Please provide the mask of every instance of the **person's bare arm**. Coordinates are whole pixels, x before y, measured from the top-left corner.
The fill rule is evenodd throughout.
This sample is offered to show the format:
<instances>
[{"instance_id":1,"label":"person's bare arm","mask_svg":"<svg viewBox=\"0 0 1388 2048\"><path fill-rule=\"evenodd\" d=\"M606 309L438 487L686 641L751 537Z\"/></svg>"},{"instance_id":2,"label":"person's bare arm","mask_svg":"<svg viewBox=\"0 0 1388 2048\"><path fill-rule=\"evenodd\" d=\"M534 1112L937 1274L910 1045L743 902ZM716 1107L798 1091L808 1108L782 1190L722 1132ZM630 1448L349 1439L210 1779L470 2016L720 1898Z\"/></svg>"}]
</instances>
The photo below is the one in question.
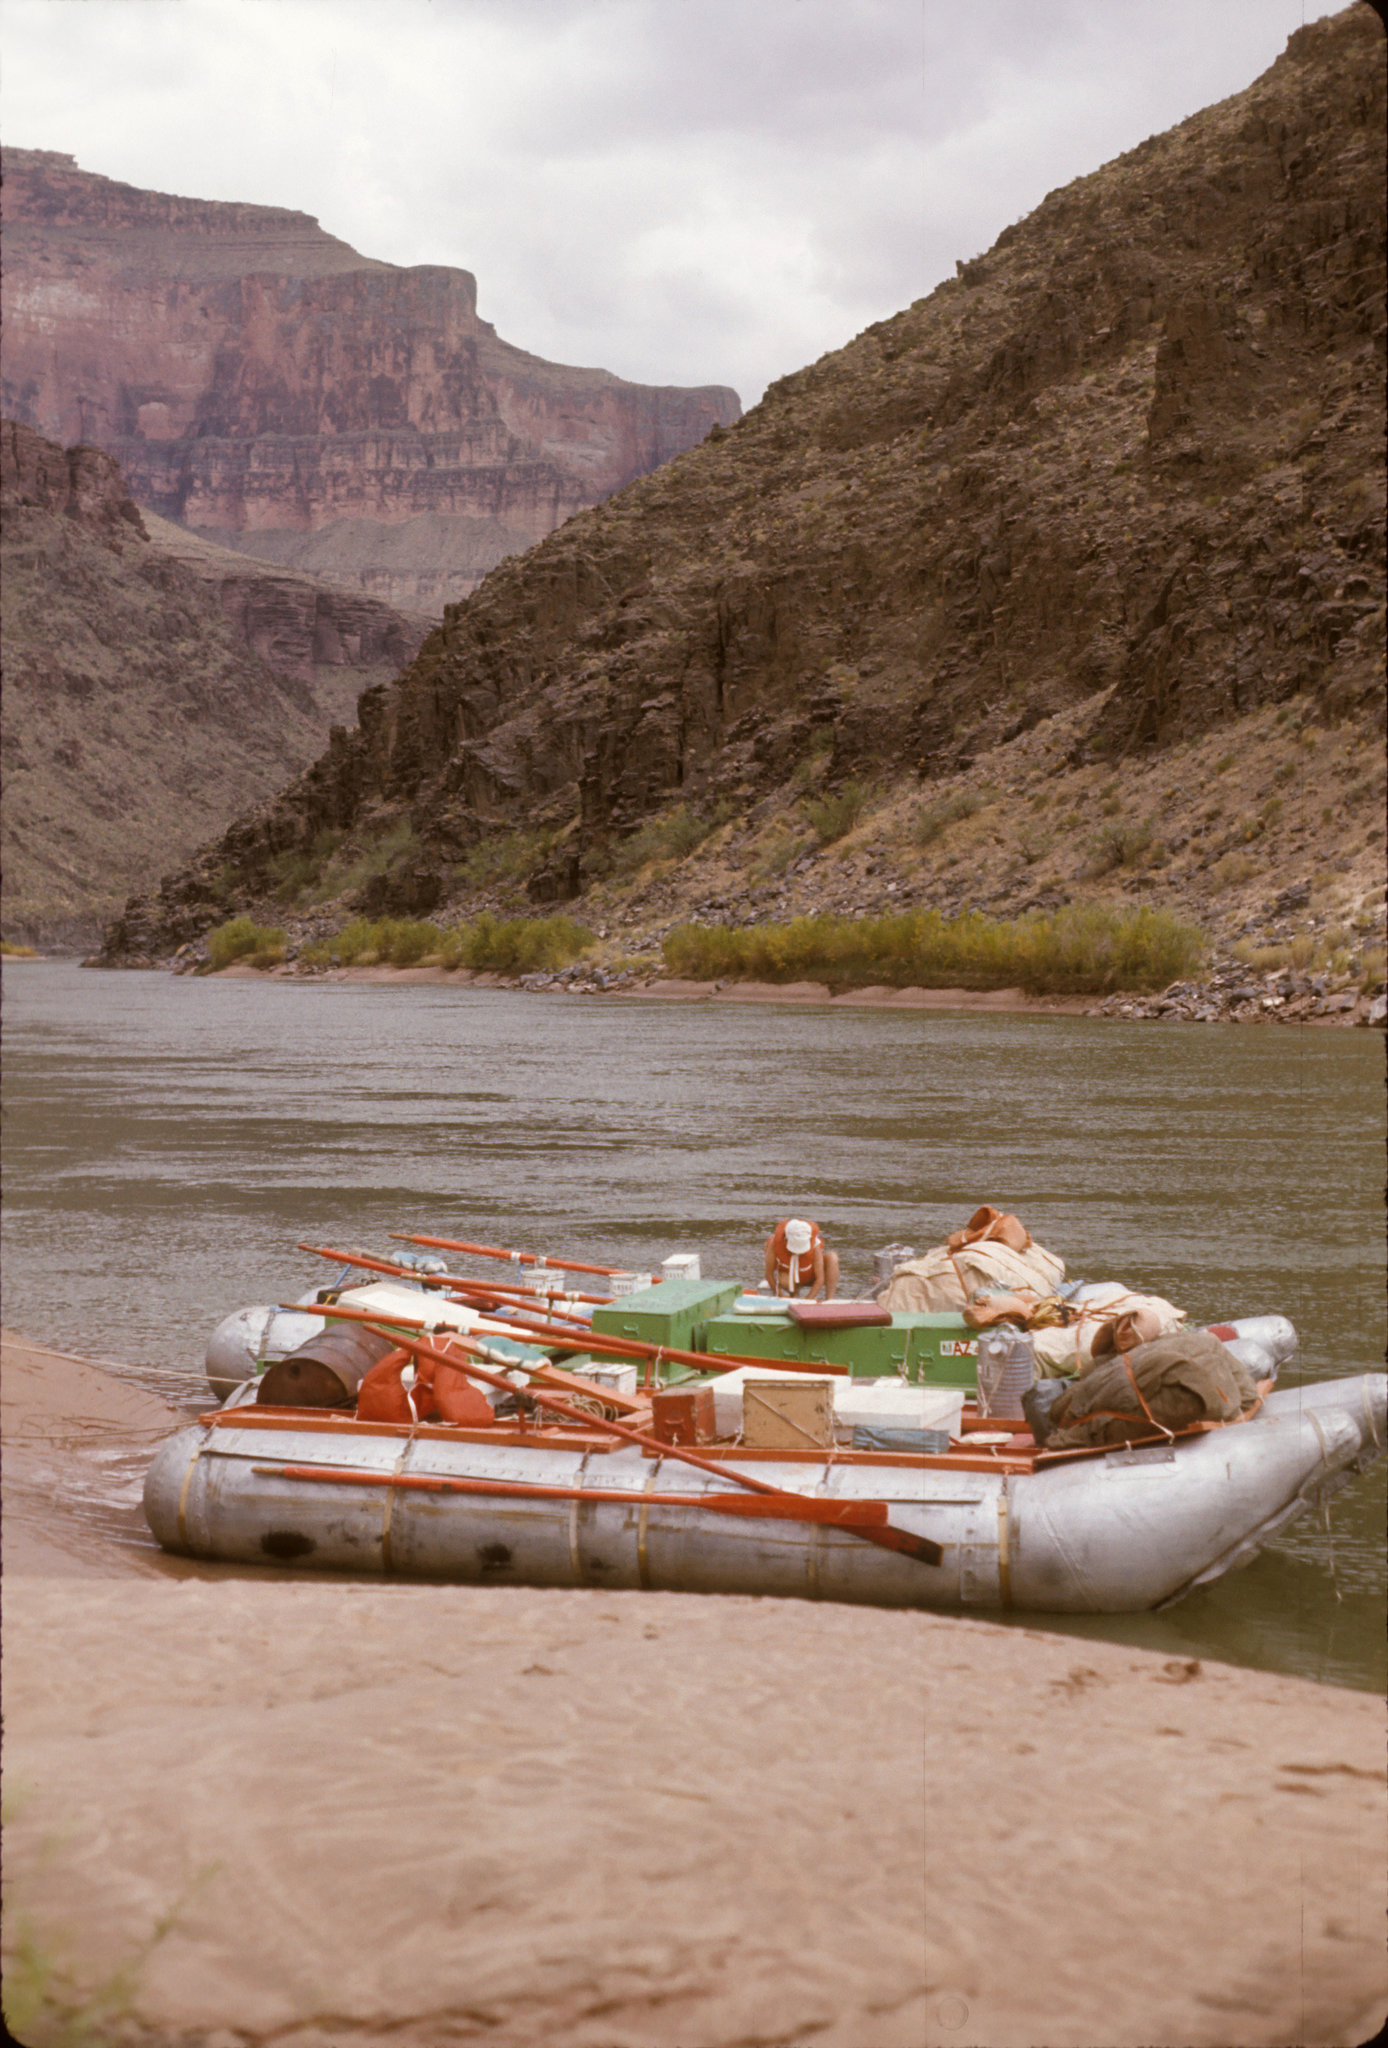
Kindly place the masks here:
<instances>
[{"instance_id":1,"label":"person's bare arm","mask_svg":"<svg viewBox=\"0 0 1388 2048\"><path fill-rule=\"evenodd\" d=\"M826 1297L826 1285L824 1251L822 1242L815 1246L813 1271L814 1283L809 1298L815 1301Z\"/></svg>"},{"instance_id":2,"label":"person's bare arm","mask_svg":"<svg viewBox=\"0 0 1388 2048\"><path fill-rule=\"evenodd\" d=\"M774 1293L779 1291L777 1282L774 1255L774 1236L766 1241L764 1256L764 1275L766 1283Z\"/></svg>"}]
</instances>

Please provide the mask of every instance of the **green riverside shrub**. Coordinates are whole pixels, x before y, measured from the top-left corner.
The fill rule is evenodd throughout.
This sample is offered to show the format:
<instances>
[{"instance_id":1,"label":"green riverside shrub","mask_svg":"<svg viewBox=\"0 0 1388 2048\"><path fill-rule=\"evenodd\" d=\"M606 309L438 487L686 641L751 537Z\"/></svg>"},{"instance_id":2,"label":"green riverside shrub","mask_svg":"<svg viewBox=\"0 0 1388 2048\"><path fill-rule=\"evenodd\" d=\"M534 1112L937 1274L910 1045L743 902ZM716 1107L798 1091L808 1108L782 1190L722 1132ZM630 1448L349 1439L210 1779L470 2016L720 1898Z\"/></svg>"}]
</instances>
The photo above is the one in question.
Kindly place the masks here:
<instances>
[{"instance_id":1,"label":"green riverside shrub","mask_svg":"<svg viewBox=\"0 0 1388 2048\"><path fill-rule=\"evenodd\" d=\"M474 921L445 930L429 920L386 919L377 921L356 918L339 932L306 948L300 957L307 966L387 964L405 968L432 956L448 969L466 968L513 974L551 969L568 964L594 943L591 932L566 915L501 920L485 912Z\"/></svg>"},{"instance_id":2,"label":"green riverside shrub","mask_svg":"<svg viewBox=\"0 0 1388 2048\"><path fill-rule=\"evenodd\" d=\"M243 913L210 932L206 942L211 969L215 972L243 959L253 966L263 967L274 964L283 958L285 935L283 928L260 926Z\"/></svg>"},{"instance_id":3,"label":"green riverside shrub","mask_svg":"<svg viewBox=\"0 0 1388 2048\"><path fill-rule=\"evenodd\" d=\"M376 927L375 948L378 959L398 967L415 965L426 956L440 952L444 943L444 932L429 920L382 920Z\"/></svg>"},{"instance_id":4,"label":"green riverside shrub","mask_svg":"<svg viewBox=\"0 0 1388 2048\"><path fill-rule=\"evenodd\" d=\"M662 948L668 972L694 979L820 980L837 989L869 985L988 988L1019 986L1031 994L1096 994L1161 987L1195 969L1205 952L1205 934L1164 911L1090 905L1003 922L976 912L949 919L927 909L859 919L831 916L802 917L785 924L736 929L687 924L672 929Z\"/></svg>"},{"instance_id":5,"label":"green riverside shrub","mask_svg":"<svg viewBox=\"0 0 1388 2048\"><path fill-rule=\"evenodd\" d=\"M551 970L568 964L593 944L593 935L576 921L562 914L544 918L520 917L502 920L486 912L471 923L457 926L444 935L441 950L445 966L512 974Z\"/></svg>"}]
</instances>

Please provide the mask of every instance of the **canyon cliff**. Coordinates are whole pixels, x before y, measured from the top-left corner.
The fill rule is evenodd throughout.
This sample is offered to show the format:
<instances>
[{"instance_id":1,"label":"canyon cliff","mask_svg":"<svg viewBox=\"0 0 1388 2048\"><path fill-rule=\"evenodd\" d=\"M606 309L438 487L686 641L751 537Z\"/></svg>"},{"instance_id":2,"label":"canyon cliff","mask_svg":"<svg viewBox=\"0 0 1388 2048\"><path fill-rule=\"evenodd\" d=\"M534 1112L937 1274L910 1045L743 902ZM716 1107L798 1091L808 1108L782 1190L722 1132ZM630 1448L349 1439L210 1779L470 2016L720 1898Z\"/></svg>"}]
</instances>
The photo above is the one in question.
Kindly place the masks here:
<instances>
[{"instance_id":1,"label":"canyon cliff","mask_svg":"<svg viewBox=\"0 0 1388 2048\"><path fill-rule=\"evenodd\" d=\"M133 888L192 850L246 805L269 796L318 752L335 723L352 720L360 691L391 676L417 649L429 626L382 603L203 545L134 506L115 461L94 447L61 448L20 424L0 421L0 617L3 621L4 925L6 939L72 943L90 940Z\"/></svg>"},{"instance_id":2,"label":"canyon cliff","mask_svg":"<svg viewBox=\"0 0 1388 2048\"><path fill-rule=\"evenodd\" d=\"M1383 866L1376 803L1383 733L1384 32L1361 3L1293 34L1281 59L1250 87L1048 197L928 297L776 385L742 421L568 523L453 608L397 682L364 695L358 723L268 809L247 818L112 928L109 958L167 954L221 915L208 878L230 875L239 906L272 900L273 876L324 838L394 849L360 908L437 916L476 908L486 848L505 847L518 901L568 900L645 941L679 913L726 919L913 903L1013 912L1121 887L1235 930L1311 895L1318 863L1344 871L1345 915L1368 901ZM630 847L647 863L617 887ZM637 836L665 819L663 843Z\"/></svg>"},{"instance_id":3,"label":"canyon cliff","mask_svg":"<svg viewBox=\"0 0 1388 2048\"><path fill-rule=\"evenodd\" d=\"M726 388L642 387L603 371L553 365L505 342L476 312L476 281L468 271L440 266L404 268L360 256L304 214L269 207L206 202L140 190L82 171L69 155L9 147L3 152L5 281L3 412L59 442L92 444L115 457L137 504L210 540L431 615L471 590L493 565L739 416L737 395Z\"/></svg>"}]
</instances>

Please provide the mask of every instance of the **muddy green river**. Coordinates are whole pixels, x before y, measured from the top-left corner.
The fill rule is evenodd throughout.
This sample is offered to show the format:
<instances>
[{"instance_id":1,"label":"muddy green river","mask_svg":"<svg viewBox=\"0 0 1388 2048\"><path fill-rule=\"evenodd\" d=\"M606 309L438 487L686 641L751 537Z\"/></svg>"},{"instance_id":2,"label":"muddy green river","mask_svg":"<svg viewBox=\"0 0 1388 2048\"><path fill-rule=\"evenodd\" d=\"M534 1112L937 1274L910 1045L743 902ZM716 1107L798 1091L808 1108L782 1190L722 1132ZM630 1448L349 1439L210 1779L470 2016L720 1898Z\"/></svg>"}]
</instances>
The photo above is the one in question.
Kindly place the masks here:
<instances>
[{"instance_id":1,"label":"muddy green river","mask_svg":"<svg viewBox=\"0 0 1388 2048\"><path fill-rule=\"evenodd\" d=\"M424 986L176 978L28 962L4 971L4 1266L6 1327L57 1348L103 1359L186 1409L203 1403L202 1357L211 1328L237 1306L294 1298L333 1270L295 1250L298 1239L388 1250L387 1232L406 1228L635 1268L698 1250L705 1274L756 1280L763 1237L779 1216L811 1215L842 1254L844 1294L865 1288L877 1246L935 1244L983 1200L1015 1211L1078 1279L1117 1278L1171 1298L1200 1322L1280 1310L1299 1328L1302 1346L1282 1383L1382 1368L1384 1353L1384 1040L1379 1032L1115 1024L1075 1018L657 1002ZM1333 1500L1327 1518L1293 1524L1251 1566L1158 1615L1024 1619L1025 1623L1374 1689L1385 1684L1385 1468L1382 1462Z\"/></svg>"}]
</instances>

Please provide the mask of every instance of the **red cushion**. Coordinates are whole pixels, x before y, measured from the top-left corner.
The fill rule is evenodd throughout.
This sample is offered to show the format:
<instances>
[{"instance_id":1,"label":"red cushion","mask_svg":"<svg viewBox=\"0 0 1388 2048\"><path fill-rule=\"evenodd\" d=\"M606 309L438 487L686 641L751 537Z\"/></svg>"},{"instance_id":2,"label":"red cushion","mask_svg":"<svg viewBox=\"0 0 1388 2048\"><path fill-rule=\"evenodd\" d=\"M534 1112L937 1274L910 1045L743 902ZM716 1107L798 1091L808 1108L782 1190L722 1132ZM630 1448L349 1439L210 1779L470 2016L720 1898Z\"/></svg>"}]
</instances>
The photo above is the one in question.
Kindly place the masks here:
<instances>
[{"instance_id":1,"label":"red cushion","mask_svg":"<svg viewBox=\"0 0 1388 2048\"><path fill-rule=\"evenodd\" d=\"M847 1328L891 1326L892 1314L872 1300L845 1301L809 1302L793 1301L788 1304L787 1313L797 1325L816 1328Z\"/></svg>"}]
</instances>

